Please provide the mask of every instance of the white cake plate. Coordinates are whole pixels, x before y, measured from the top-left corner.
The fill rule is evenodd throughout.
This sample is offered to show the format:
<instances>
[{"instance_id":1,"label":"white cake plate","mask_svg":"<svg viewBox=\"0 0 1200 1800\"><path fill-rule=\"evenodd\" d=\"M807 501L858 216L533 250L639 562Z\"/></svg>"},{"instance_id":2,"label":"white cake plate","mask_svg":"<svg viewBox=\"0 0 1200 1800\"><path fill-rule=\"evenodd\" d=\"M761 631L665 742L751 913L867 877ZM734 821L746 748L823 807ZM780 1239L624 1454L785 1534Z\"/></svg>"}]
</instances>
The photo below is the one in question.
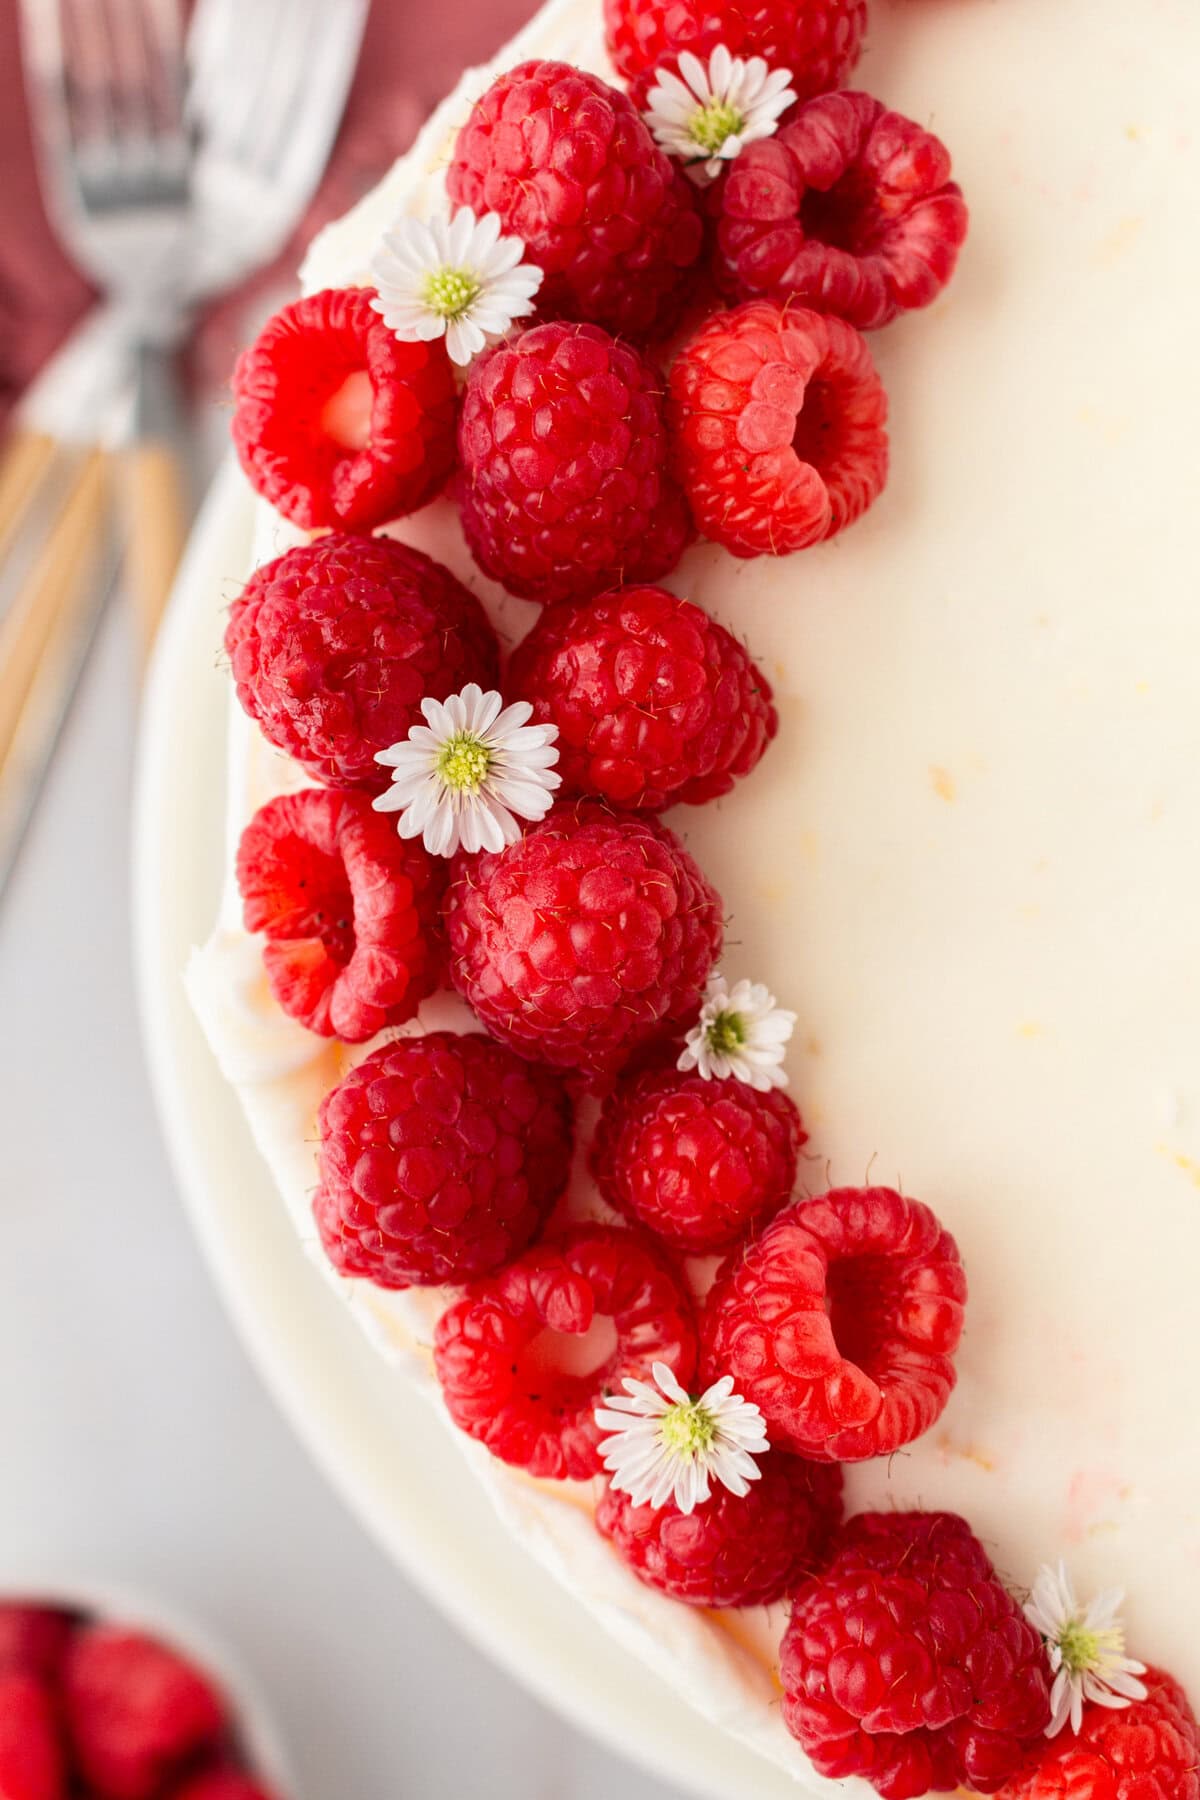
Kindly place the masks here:
<instances>
[{"instance_id":1,"label":"white cake plate","mask_svg":"<svg viewBox=\"0 0 1200 1800\"><path fill-rule=\"evenodd\" d=\"M245 1346L265 1383L326 1475L404 1573L493 1660L573 1723L676 1786L711 1800L795 1800L802 1786L707 1722L598 1630L564 1591L504 1531L428 1403L389 1373L303 1254L242 1117L190 1010L180 977L190 950L204 939L215 916L223 871L225 732L230 680L219 655L224 615L249 564L253 505L239 473L231 464L218 475L196 526L151 670L143 717L135 811L135 961L150 1074L177 1181L207 1260Z\"/></svg>"}]
</instances>

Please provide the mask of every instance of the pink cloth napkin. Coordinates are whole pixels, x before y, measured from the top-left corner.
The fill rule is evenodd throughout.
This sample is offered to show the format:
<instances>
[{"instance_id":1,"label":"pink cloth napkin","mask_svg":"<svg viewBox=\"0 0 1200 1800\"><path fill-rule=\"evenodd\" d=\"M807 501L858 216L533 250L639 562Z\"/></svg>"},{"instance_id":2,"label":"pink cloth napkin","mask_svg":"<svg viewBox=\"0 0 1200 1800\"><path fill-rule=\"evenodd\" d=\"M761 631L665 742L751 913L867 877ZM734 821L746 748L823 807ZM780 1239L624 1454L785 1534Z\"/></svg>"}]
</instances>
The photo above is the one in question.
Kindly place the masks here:
<instances>
[{"instance_id":1,"label":"pink cloth napkin","mask_svg":"<svg viewBox=\"0 0 1200 1800\"><path fill-rule=\"evenodd\" d=\"M373 0L358 68L337 145L317 195L293 238L272 268L258 273L239 293L219 299L202 321L193 350L193 366L205 386L226 382L239 343L243 302L256 289L295 270L310 234L352 204L409 144L433 105L451 88L465 66L488 58L535 9L532 0ZM67 334L92 298L89 283L69 262L44 215L37 180L19 54L17 0L0 0L0 168L4 176L0 216L0 423L27 382Z\"/></svg>"}]
</instances>

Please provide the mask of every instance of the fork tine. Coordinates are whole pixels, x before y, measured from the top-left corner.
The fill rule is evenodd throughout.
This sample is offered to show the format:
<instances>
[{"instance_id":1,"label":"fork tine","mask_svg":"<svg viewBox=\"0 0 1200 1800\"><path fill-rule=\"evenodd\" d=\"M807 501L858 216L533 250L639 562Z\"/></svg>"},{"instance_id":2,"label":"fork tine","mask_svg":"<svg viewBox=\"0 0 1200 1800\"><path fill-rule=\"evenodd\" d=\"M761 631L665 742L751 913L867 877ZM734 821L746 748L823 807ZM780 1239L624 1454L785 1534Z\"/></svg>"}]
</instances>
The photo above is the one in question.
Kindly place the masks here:
<instances>
[{"instance_id":1,"label":"fork tine","mask_svg":"<svg viewBox=\"0 0 1200 1800\"><path fill-rule=\"evenodd\" d=\"M289 0L261 0L247 11L241 0L200 0L194 20L190 49L191 73L189 109L193 121L203 121L204 136L221 154L241 161L242 145L254 138L254 123L264 86L271 78L277 42L290 43Z\"/></svg>"}]
</instances>

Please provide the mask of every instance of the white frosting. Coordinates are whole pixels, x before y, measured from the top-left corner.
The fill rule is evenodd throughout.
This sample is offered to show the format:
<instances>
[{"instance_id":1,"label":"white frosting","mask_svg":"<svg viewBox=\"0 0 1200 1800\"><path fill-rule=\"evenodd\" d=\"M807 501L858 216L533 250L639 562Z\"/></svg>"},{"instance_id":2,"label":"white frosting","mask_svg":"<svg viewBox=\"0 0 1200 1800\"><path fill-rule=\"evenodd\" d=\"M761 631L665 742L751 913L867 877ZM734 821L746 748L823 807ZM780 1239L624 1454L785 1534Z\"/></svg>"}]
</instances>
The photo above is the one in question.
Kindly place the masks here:
<instances>
[{"instance_id":1,"label":"white frosting","mask_svg":"<svg viewBox=\"0 0 1200 1800\"><path fill-rule=\"evenodd\" d=\"M671 818L725 897L733 923L727 972L760 979L801 1016L789 1064L813 1139L805 1183L896 1181L934 1206L959 1238L972 1284L958 1389L941 1423L906 1455L850 1473L852 1502L946 1506L965 1512L1017 1584L1062 1551L1082 1586L1125 1583L1130 1647L1200 1690L1200 1443L1193 1423L1200 1364L1192 1295L1200 1262L1200 1071L1194 914L1200 867L1200 636L1191 566L1200 387L1190 331L1200 268L1193 214L1200 173L1191 73L1200 54L1200 11L1184 0L1131 9L1121 0L1005 0L1004 6L877 0L861 83L944 135L972 208L972 233L954 284L930 311L902 319L872 341L894 408L891 485L865 520L828 546L777 562L738 563L708 545L693 549L669 581L743 636L776 685L782 731L759 771L724 802ZM642 1588L594 1532L579 1496L530 1485L463 1438L465 1459L524 1545L556 1571L594 1615L713 1718L820 1790L780 1722L767 1658L781 1618L713 1621ZM312 1242L313 1111L349 1055L283 1018L270 1000L231 885L215 934L188 971L192 997L304 1240ZM448 142L491 70L470 74L379 188L315 243L304 272L308 287L355 280L392 215L440 204ZM423 1352L436 1297L388 1295L329 1276L402 1375L437 1393ZM495 65L547 53L603 70L597 0L553 0ZM473 570L450 506L440 502L397 529L472 584L510 639L533 617ZM230 845L255 804L299 777L231 708ZM264 513L259 554L276 554L289 534ZM464 1015L444 999L422 1012L427 1023Z\"/></svg>"}]
</instances>

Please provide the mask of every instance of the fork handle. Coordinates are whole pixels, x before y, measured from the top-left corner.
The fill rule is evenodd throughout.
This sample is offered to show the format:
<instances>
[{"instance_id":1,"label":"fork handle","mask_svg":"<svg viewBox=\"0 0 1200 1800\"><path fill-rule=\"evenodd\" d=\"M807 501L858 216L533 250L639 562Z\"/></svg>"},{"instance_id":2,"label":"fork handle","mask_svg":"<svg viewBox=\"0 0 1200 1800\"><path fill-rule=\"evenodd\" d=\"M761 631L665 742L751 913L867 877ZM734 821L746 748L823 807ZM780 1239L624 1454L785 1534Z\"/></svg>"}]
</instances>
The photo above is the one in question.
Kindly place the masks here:
<instances>
[{"instance_id":1,"label":"fork handle","mask_svg":"<svg viewBox=\"0 0 1200 1800\"><path fill-rule=\"evenodd\" d=\"M57 447L54 438L46 433L19 424L11 433L0 457L0 561L5 556L56 453Z\"/></svg>"},{"instance_id":2,"label":"fork handle","mask_svg":"<svg viewBox=\"0 0 1200 1800\"><path fill-rule=\"evenodd\" d=\"M181 410L173 354L169 348L144 343L137 351L133 436L122 457L126 514L126 577L143 665L148 661L186 540L190 512L187 483L181 453Z\"/></svg>"}]
</instances>

